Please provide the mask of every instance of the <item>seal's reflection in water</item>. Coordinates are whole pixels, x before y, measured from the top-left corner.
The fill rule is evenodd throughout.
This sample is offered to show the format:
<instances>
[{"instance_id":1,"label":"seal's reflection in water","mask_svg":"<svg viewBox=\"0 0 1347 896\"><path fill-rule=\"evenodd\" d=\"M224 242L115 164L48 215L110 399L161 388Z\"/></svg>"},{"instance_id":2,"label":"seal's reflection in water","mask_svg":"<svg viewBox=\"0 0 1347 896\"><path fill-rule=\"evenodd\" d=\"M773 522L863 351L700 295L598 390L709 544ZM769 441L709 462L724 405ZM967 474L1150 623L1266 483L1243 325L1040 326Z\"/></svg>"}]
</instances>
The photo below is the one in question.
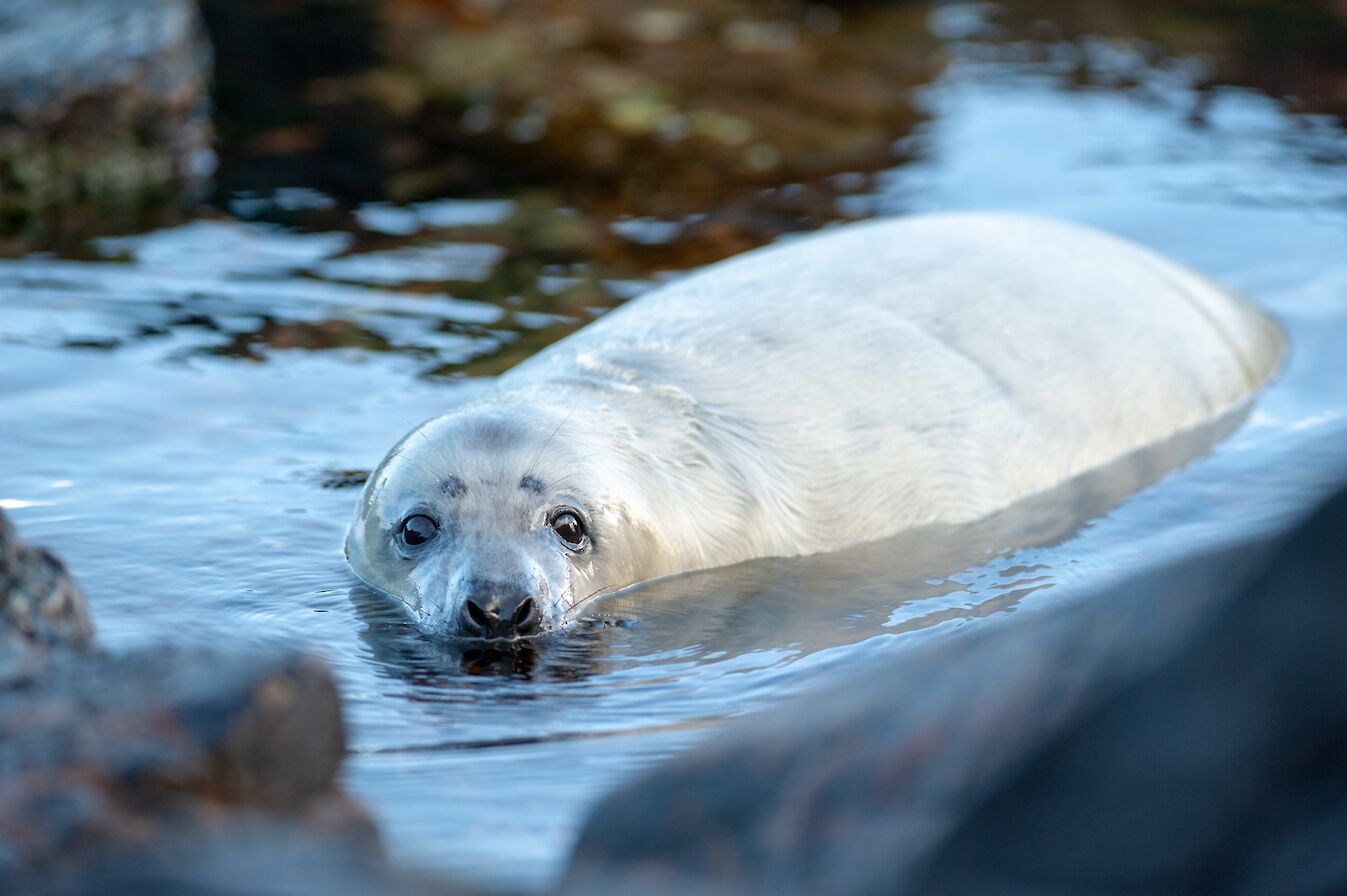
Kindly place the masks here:
<instances>
[{"instance_id":1,"label":"seal's reflection in water","mask_svg":"<svg viewBox=\"0 0 1347 896\"><path fill-rule=\"evenodd\" d=\"M347 594L366 628L359 634L383 672L406 681L417 689L435 690L452 687L465 675L540 681L572 681L590 676L598 669L596 659L603 651L602 629L618 623L612 620L581 620L565 631L510 641L487 641L467 639L437 639L418 630L398 604L362 585L355 585Z\"/></svg>"},{"instance_id":2,"label":"seal's reflection in water","mask_svg":"<svg viewBox=\"0 0 1347 896\"><path fill-rule=\"evenodd\" d=\"M638 664L730 660L756 654L769 664L775 651L797 656L887 633L912 632L952 620L989 616L1011 609L1029 595L1057 583L1052 552L1032 553L1064 542L1129 496L1209 451L1242 423L1252 406L1247 404L1234 411L971 524L929 526L839 552L805 557L764 559L647 582L585 606L573 626L539 637L509 642L440 640L418 631L396 603L358 586L350 597L368 627L362 636L385 671L415 686L415 691L452 689L468 676L490 676L541 682L577 681Z\"/></svg>"}]
</instances>

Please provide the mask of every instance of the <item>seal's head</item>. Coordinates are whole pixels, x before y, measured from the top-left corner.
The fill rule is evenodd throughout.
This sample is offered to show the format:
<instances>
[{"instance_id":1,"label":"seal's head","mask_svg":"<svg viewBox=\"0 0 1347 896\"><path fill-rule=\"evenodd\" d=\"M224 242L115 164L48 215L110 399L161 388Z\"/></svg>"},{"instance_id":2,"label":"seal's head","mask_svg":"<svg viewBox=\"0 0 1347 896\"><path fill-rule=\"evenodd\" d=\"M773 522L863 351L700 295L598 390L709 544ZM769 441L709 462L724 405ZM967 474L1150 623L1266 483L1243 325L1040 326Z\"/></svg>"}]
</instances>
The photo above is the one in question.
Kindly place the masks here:
<instances>
[{"instance_id":1,"label":"seal's head","mask_svg":"<svg viewBox=\"0 0 1347 896\"><path fill-rule=\"evenodd\" d=\"M344 549L354 572L369 585L403 602L423 630L436 634L492 638L527 636L558 627L584 600L651 575L649 529L637 520L620 473L605 446L583 438L583 427L566 427L567 419L486 404L461 409L417 427L395 446L366 482Z\"/></svg>"}]
</instances>

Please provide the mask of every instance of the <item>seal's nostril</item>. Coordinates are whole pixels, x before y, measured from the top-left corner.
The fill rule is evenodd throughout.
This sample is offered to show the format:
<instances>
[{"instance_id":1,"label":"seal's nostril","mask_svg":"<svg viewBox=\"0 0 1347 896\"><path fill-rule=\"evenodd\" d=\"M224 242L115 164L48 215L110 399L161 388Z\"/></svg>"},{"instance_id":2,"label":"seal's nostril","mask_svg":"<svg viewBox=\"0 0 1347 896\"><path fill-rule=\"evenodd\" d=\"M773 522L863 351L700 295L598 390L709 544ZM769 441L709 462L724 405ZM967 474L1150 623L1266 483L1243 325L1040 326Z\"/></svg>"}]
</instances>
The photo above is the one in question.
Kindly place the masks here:
<instances>
[{"instance_id":1,"label":"seal's nostril","mask_svg":"<svg viewBox=\"0 0 1347 896\"><path fill-rule=\"evenodd\" d=\"M456 623L457 632L462 636L501 639L533 634L541 629L542 617L539 604L522 589L515 590L494 582L487 582L475 590L475 596L464 599L459 608Z\"/></svg>"},{"instance_id":2,"label":"seal's nostril","mask_svg":"<svg viewBox=\"0 0 1347 896\"><path fill-rule=\"evenodd\" d=\"M537 623L536 602L531 598L526 598L517 608L512 617L512 624L517 633L526 633L536 627Z\"/></svg>"},{"instance_id":3,"label":"seal's nostril","mask_svg":"<svg viewBox=\"0 0 1347 896\"><path fill-rule=\"evenodd\" d=\"M491 622L486 612L473 600L470 599L466 601L466 610L471 620L477 625L485 629L489 627Z\"/></svg>"}]
</instances>

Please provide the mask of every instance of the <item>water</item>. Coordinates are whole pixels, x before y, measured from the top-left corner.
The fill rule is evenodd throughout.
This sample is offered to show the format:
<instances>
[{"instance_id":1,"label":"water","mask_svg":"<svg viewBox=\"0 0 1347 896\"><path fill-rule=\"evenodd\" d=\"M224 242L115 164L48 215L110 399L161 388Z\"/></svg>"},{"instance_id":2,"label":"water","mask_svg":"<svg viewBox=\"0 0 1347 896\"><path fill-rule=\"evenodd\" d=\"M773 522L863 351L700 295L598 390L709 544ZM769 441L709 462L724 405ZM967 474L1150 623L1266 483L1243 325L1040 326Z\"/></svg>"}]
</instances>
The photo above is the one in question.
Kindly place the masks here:
<instances>
[{"instance_id":1,"label":"water","mask_svg":"<svg viewBox=\"0 0 1347 896\"><path fill-rule=\"evenodd\" d=\"M1119 232L1211 273L1249 295L1279 320L1290 338L1286 366L1230 438L1202 454L1217 433L1201 433L1050 500L974 528L928 532L834 557L762 562L662 582L610 602L575 632L508 653L458 650L426 640L348 574L339 550L360 477L409 425L467 399L494 373L641 289L653 274L584 258L545 262L509 247L511 235L568 226L570 212L512 200L361 209L353 231L298 234L213 216L170 231L97 244L105 261L34 256L0 263L0 501L28 537L61 552L86 586L103 643L114 650L162 644L299 644L328 658L340 680L352 737L346 784L374 810L396 859L461 878L536 888L556 877L584 811L617 780L704 737L728 719L862 666L871 657L1076 598L1139 567L1284 524L1347 470L1347 133L1326 119L1290 115L1278 101L1248 89L1207 89L1199 117L1191 63L1146 64L1114 45L954 43L952 66L921 95L928 121L905 141L914 161L878 177L875 189L843 198L845 213L898 214L927 209L992 207L1052 214ZM244 201L300 206L325 202L300 190ZM625 223L643 241L665 239L658 222ZM956 18L936 23L954 39L977 31ZM1160 482L1113 506L1118 489L1158 478Z\"/></svg>"}]
</instances>

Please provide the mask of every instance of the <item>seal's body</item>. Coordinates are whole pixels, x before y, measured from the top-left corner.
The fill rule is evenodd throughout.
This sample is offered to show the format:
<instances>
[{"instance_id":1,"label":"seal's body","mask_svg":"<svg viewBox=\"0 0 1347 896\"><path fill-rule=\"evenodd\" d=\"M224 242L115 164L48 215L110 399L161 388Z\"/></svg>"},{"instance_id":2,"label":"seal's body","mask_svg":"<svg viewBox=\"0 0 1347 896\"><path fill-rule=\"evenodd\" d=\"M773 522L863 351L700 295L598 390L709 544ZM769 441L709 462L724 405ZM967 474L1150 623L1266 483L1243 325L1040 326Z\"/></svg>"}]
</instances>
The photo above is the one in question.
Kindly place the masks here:
<instances>
[{"instance_id":1,"label":"seal's body","mask_svg":"<svg viewBox=\"0 0 1347 896\"><path fill-rule=\"evenodd\" d=\"M1008 214L953 214L878 221L843 227L748 253L654 290L540 353L499 378L488 396L426 423L402 440L369 479L346 545L353 568L368 583L405 601L425 628L491 635L526 633L555 625L588 596L652 577L759 557L828 551L928 523L971 521L1233 408L1268 378L1280 354L1280 333L1262 314L1211 281L1133 244L1077 226Z\"/></svg>"}]
</instances>

